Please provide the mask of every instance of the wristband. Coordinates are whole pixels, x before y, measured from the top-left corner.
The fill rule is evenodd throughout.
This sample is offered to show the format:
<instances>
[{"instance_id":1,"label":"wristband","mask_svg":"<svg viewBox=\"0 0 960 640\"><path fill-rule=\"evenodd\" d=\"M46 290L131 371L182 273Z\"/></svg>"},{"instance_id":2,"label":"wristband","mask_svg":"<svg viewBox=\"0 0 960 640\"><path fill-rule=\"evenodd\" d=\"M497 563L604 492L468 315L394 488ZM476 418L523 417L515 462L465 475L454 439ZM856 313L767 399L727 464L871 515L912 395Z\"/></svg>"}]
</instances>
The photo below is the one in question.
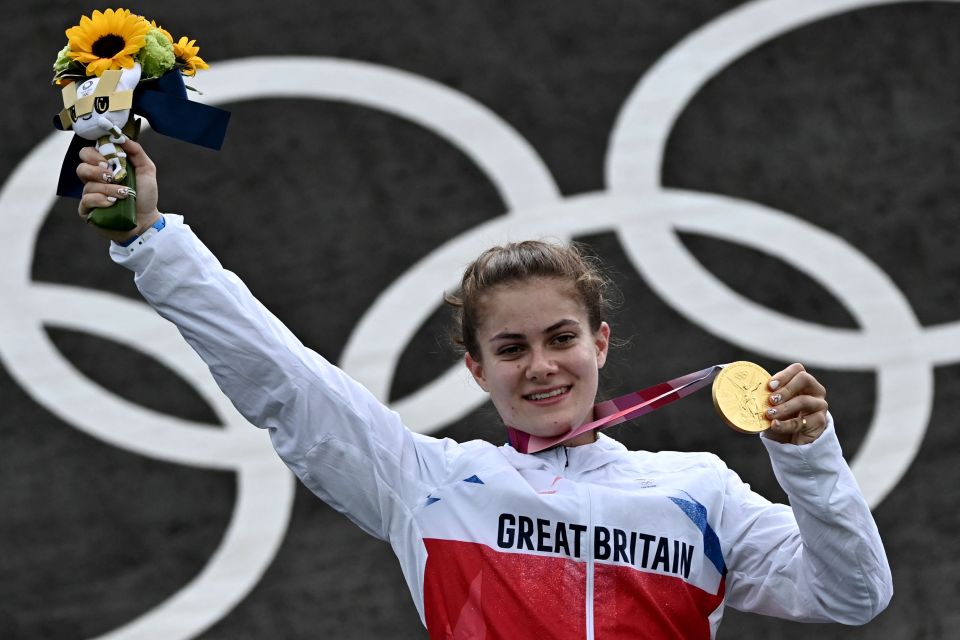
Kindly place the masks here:
<instances>
[{"instance_id":1,"label":"wristband","mask_svg":"<svg viewBox=\"0 0 960 640\"><path fill-rule=\"evenodd\" d=\"M135 242L141 244L146 240L160 231L166 226L165 219L161 213L160 218L152 225L140 235L135 235L125 242L117 244L123 247L128 247Z\"/></svg>"}]
</instances>

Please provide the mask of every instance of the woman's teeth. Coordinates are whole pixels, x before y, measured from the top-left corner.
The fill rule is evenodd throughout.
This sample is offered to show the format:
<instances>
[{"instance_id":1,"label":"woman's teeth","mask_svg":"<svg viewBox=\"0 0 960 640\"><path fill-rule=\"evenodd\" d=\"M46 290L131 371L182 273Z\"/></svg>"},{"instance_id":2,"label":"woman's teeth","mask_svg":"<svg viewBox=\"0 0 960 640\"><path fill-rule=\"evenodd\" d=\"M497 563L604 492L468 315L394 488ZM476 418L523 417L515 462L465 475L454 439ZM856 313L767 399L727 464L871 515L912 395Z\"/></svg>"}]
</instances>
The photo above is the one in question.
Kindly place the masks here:
<instances>
[{"instance_id":1,"label":"woman's teeth","mask_svg":"<svg viewBox=\"0 0 960 640\"><path fill-rule=\"evenodd\" d=\"M561 395L565 393L569 390L569 387L562 387L547 392L531 394L525 397L531 400L542 400L554 397Z\"/></svg>"}]
</instances>

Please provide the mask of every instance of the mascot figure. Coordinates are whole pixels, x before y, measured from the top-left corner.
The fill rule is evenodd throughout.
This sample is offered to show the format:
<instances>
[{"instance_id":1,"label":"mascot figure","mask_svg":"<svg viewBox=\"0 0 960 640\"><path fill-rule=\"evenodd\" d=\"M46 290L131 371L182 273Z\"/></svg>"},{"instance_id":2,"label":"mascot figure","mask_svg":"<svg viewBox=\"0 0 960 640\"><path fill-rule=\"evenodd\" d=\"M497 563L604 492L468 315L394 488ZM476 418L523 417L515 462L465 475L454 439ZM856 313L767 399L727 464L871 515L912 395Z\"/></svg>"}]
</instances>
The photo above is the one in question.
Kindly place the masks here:
<instances>
[{"instance_id":1,"label":"mascot figure","mask_svg":"<svg viewBox=\"0 0 960 640\"><path fill-rule=\"evenodd\" d=\"M115 182L122 182L127 175L126 164L126 155L118 145L126 142L127 137L122 130L130 121L134 90L140 81L140 65L136 62L130 69L112 70L105 71L100 77L89 78L80 84L72 82L63 87L64 108L59 115L63 130L71 129L82 138L96 142L97 149L108 161L109 169Z\"/></svg>"}]
</instances>

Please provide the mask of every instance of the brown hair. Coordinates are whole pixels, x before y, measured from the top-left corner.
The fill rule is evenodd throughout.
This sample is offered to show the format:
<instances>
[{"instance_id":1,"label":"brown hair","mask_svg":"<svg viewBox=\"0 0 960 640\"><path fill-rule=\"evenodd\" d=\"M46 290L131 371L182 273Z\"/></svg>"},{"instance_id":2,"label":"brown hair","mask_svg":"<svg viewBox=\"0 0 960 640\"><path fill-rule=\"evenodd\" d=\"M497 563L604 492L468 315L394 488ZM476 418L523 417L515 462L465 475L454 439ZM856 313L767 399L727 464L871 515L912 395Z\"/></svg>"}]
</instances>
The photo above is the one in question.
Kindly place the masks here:
<instances>
[{"instance_id":1,"label":"brown hair","mask_svg":"<svg viewBox=\"0 0 960 640\"><path fill-rule=\"evenodd\" d=\"M615 289L596 258L588 254L578 243L562 244L533 240L491 247L485 251L465 269L459 289L454 293L446 293L443 300L454 309L454 326L451 331L451 340L459 349L465 349L475 360L481 359L476 333L481 320L482 297L495 287L536 277L555 278L569 281L574 287L579 301L586 310L591 331L597 331L610 308Z\"/></svg>"}]
</instances>

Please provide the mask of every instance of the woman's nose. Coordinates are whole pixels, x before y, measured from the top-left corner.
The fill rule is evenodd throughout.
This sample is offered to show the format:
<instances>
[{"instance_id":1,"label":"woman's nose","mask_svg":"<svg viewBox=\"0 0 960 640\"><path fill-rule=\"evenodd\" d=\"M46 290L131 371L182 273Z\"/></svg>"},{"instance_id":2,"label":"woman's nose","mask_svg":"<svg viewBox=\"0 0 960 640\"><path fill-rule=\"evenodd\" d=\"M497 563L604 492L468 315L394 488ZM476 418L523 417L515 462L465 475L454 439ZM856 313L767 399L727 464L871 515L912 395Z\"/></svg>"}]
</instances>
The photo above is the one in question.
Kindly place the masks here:
<instances>
[{"instance_id":1,"label":"woman's nose","mask_svg":"<svg viewBox=\"0 0 960 640\"><path fill-rule=\"evenodd\" d=\"M527 369L527 377L532 380L540 380L553 374L557 368L555 360L545 350L539 349L531 349L531 355Z\"/></svg>"}]
</instances>

